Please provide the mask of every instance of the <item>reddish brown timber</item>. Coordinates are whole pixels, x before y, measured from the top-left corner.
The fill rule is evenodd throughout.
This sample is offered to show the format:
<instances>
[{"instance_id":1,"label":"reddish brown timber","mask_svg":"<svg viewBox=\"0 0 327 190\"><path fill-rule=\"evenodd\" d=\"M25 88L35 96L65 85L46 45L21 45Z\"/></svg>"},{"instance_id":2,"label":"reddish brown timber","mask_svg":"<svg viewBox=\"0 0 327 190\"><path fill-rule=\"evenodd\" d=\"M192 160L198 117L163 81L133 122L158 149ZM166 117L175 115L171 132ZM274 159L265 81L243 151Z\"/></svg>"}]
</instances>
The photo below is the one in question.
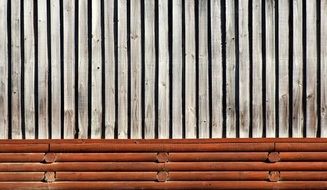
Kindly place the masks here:
<instances>
[{"instance_id":1,"label":"reddish brown timber","mask_svg":"<svg viewBox=\"0 0 327 190\"><path fill-rule=\"evenodd\" d=\"M327 152L327 143L275 143L275 151L279 151L295 152Z\"/></svg>"},{"instance_id":2,"label":"reddish brown timber","mask_svg":"<svg viewBox=\"0 0 327 190\"><path fill-rule=\"evenodd\" d=\"M156 181L157 179L157 172L56 172L56 181Z\"/></svg>"},{"instance_id":3,"label":"reddish brown timber","mask_svg":"<svg viewBox=\"0 0 327 190\"><path fill-rule=\"evenodd\" d=\"M280 180L283 181L327 181L327 170L326 172L322 172L302 171L296 171L292 172L288 171L282 171L284 172L280 172Z\"/></svg>"},{"instance_id":4,"label":"reddish brown timber","mask_svg":"<svg viewBox=\"0 0 327 190\"><path fill-rule=\"evenodd\" d=\"M0 153L0 162L42 162L44 159L44 153Z\"/></svg>"},{"instance_id":5,"label":"reddish brown timber","mask_svg":"<svg viewBox=\"0 0 327 190\"><path fill-rule=\"evenodd\" d=\"M157 160L157 153L56 153L55 156L55 161L58 162L156 162Z\"/></svg>"},{"instance_id":6,"label":"reddish brown timber","mask_svg":"<svg viewBox=\"0 0 327 190\"><path fill-rule=\"evenodd\" d=\"M293 162L300 161L327 161L327 152L281 152L279 153L281 161L295 161Z\"/></svg>"},{"instance_id":7,"label":"reddish brown timber","mask_svg":"<svg viewBox=\"0 0 327 190\"><path fill-rule=\"evenodd\" d=\"M42 144L38 143L32 144L17 144L9 143L9 141L8 140L6 144L1 143L0 146L0 153L30 153L47 152L49 149L49 145L47 144Z\"/></svg>"},{"instance_id":8,"label":"reddish brown timber","mask_svg":"<svg viewBox=\"0 0 327 190\"><path fill-rule=\"evenodd\" d=\"M0 182L5 181L42 181L44 177L44 172L0 172Z\"/></svg>"}]
</instances>

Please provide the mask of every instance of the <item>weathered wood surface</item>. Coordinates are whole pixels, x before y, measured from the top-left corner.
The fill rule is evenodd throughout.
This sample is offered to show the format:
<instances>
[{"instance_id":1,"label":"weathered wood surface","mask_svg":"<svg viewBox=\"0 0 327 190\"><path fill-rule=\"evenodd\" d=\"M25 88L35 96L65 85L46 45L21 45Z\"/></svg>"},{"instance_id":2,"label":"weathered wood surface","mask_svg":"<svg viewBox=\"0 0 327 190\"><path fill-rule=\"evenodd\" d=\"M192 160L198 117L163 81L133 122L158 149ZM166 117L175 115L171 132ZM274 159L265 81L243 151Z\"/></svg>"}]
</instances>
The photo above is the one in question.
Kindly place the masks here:
<instances>
[{"instance_id":1,"label":"weathered wood surface","mask_svg":"<svg viewBox=\"0 0 327 190\"><path fill-rule=\"evenodd\" d=\"M0 40L0 138L28 139L41 138L163 138L280 137L327 137L326 123L327 95L327 43L326 1L293 0L295 1L260 0L224 1L218 0L173 0L97 0L93 1L87 0L72 1L68 0L23 0L0 0L0 26L2 33Z\"/></svg>"}]
</instances>

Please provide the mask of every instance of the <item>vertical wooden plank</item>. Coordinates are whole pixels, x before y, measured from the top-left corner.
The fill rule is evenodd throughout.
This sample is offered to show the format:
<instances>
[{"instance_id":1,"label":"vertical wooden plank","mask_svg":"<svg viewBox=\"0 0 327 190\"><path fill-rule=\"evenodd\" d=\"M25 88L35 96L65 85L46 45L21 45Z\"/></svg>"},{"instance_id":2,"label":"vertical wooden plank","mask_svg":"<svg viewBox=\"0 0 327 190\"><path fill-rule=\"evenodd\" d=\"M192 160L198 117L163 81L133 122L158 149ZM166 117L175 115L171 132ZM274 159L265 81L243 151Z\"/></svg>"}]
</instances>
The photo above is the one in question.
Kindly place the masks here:
<instances>
[{"instance_id":1,"label":"vertical wooden plank","mask_svg":"<svg viewBox=\"0 0 327 190\"><path fill-rule=\"evenodd\" d=\"M64 0L63 6L64 16L64 37L63 35L64 41L64 138L70 139L74 138L75 130L76 117L75 110L75 80L75 52L74 54L75 48L75 39L74 35L75 31L74 27L75 11L74 1L70 0Z\"/></svg>"},{"instance_id":2,"label":"vertical wooden plank","mask_svg":"<svg viewBox=\"0 0 327 190\"><path fill-rule=\"evenodd\" d=\"M212 138L222 138L223 115L222 110L223 110L222 103L222 98L223 94L222 90L223 78L222 55L222 49L221 42L222 44L221 35L221 0L211 0L211 39L211 46L212 46L211 50L212 60L211 70L212 82L211 80L212 88L212 128Z\"/></svg>"},{"instance_id":3,"label":"vertical wooden plank","mask_svg":"<svg viewBox=\"0 0 327 190\"><path fill-rule=\"evenodd\" d=\"M24 108L25 116L25 129L26 139L35 139L35 108L35 94L34 96L35 90L35 51L35 33L33 25L34 25L34 17L33 0L25 0L24 3L24 46L25 44L24 51L24 85L25 83L24 90L24 96L25 110Z\"/></svg>"},{"instance_id":4,"label":"vertical wooden plank","mask_svg":"<svg viewBox=\"0 0 327 190\"><path fill-rule=\"evenodd\" d=\"M144 122L145 126L145 138L154 138L155 120L155 101L154 97L155 87L154 83L155 81L155 38L155 4L154 0L148 0L144 2L144 8L145 14L144 12L145 24L145 53L145 66L144 71L145 71L144 75L145 83L144 91L145 96L144 100L145 108Z\"/></svg>"},{"instance_id":5,"label":"vertical wooden plank","mask_svg":"<svg viewBox=\"0 0 327 190\"><path fill-rule=\"evenodd\" d=\"M118 0L118 114L118 138L127 138L128 120L128 104L127 95L128 81L127 77L128 72L127 55L127 12L126 14L127 8L127 0Z\"/></svg>"},{"instance_id":6,"label":"vertical wooden plank","mask_svg":"<svg viewBox=\"0 0 327 190\"><path fill-rule=\"evenodd\" d=\"M321 79L320 77L321 85L321 105L320 109L321 113L321 137L327 137L327 128L323 126L327 126L327 63L327 13L327 0L321 0L321 12L320 16L321 22L320 20L321 27L320 36L321 48L320 52L321 56L320 65L321 63Z\"/></svg>"},{"instance_id":7,"label":"vertical wooden plank","mask_svg":"<svg viewBox=\"0 0 327 190\"><path fill-rule=\"evenodd\" d=\"M306 0L306 46L307 44L306 51L306 118L307 116L306 123L307 131L306 137L316 137L318 120L317 117L317 60L317 29L316 25L317 18L316 1Z\"/></svg>"},{"instance_id":8,"label":"vertical wooden plank","mask_svg":"<svg viewBox=\"0 0 327 190\"><path fill-rule=\"evenodd\" d=\"M8 59L8 32L7 17L8 5L7 0L0 0L0 31L2 31L2 35L0 35L0 111L1 109L0 116L0 139L7 139L8 135L8 102L9 104L8 97L8 68L9 64Z\"/></svg>"},{"instance_id":9,"label":"vertical wooden plank","mask_svg":"<svg viewBox=\"0 0 327 190\"><path fill-rule=\"evenodd\" d=\"M252 103L252 137L257 138L262 137L263 131L263 122L262 91L262 68L263 64L262 59L262 0L253 0L252 9L252 39L253 47L252 51L253 63L253 67L252 74L253 72L252 85L252 98L253 96Z\"/></svg>"},{"instance_id":10,"label":"vertical wooden plank","mask_svg":"<svg viewBox=\"0 0 327 190\"><path fill-rule=\"evenodd\" d=\"M276 78L275 75L276 60L275 55L275 0L267 0L265 5L266 5L265 9L266 9L265 15L266 23L266 64L266 103L265 101L266 107L266 137L275 137L276 124L275 103Z\"/></svg>"},{"instance_id":11,"label":"vertical wooden plank","mask_svg":"<svg viewBox=\"0 0 327 190\"><path fill-rule=\"evenodd\" d=\"M88 0L80 0L78 4L79 8L78 9L78 18L79 22L78 27L78 111L78 128L79 126L78 138L84 139L88 138L88 81L88 62L89 58L88 51L88 17L87 19L88 11ZM93 39L92 42L93 44Z\"/></svg>"},{"instance_id":12,"label":"vertical wooden plank","mask_svg":"<svg viewBox=\"0 0 327 190\"><path fill-rule=\"evenodd\" d=\"M226 130L227 132L226 136L232 138L232 137L236 137L236 120L235 87L235 68L236 64L235 51L235 2L231 0L227 0L229 1L226 1L226 98L227 104L226 110L227 114L226 123L227 128Z\"/></svg>"},{"instance_id":13,"label":"vertical wooden plank","mask_svg":"<svg viewBox=\"0 0 327 190\"><path fill-rule=\"evenodd\" d=\"M185 116L186 138L196 138L196 108L196 92L195 94L196 81L195 56L195 15L194 11L195 9L194 0L186 0L185 3Z\"/></svg>"},{"instance_id":14,"label":"vertical wooden plank","mask_svg":"<svg viewBox=\"0 0 327 190\"><path fill-rule=\"evenodd\" d=\"M302 37L303 39L302 30L302 0L294 0L293 3L293 56L293 78L292 82L293 86L292 92L293 96L292 107L293 107L292 120L292 133L293 137L302 137L303 134L304 118L302 101L303 93L303 56Z\"/></svg>"},{"instance_id":15,"label":"vertical wooden plank","mask_svg":"<svg viewBox=\"0 0 327 190\"><path fill-rule=\"evenodd\" d=\"M51 0L50 2L51 16L50 14L51 30L51 101L51 109L52 107L51 114L52 114L51 118L51 122L52 138L57 139L61 138L61 106L62 108L61 101L61 85L60 81L61 77L60 69L61 71L60 54L60 8L59 4L60 4L58 0Z\"/></svg>"},{"instance_id":16,"label":"vertical wooden plank","mask_svg":"<svg viewBox=\"0 0 327 190\"><path fill-rule=\"evenodd\" d=\"M183 121L182 102L182 71L183 54L182 49L182 17L182 0L173 0L173 24L172 22L173 28L173 41L172 46L173 51L172 56L172 109L172 120L173 138L182 138Z\"/></svg>"},{"instance_id":17,"label":"vertical wooden plank","mask_svg":"<svg viewBox=\"0 0 327 190\"><path fill-rule=\"evenodd\" d=\"M12 139L22 139L22 132L21 128L22 124L22 114L21 110L22 106L21 91L21 66L22 62L21 57L21 14L20 16L21 10L21 5L20 0L12 0L11 3L11 53L12 57L11 66L11 94L12 102L11 100L12 114Z\"/></svg>"},{"instance_id":18,"label":"vertical wooden plank","mask_svg":"<svg viewBox=\"0 0 327 190\"><path fill-rule=\"evenodd\" d=\"M239 107L240 125L239 130L240 137L249 137L250 115L250 56L249 47L250 49L249 42L249 24L248 20L249 10L248 11L249 4L249 0L240 0L239 3L239 24L238 22L239 30L239 72L240 76L239 77Z\"/></svg>"},{"instance_id":19,"label":"vertical wooden plank","mask_svg":"<svg viewBox=\"0 0 327 190\"><path fill-rule=\"evenodd\" d=\"M278 96L279 96L278 100L279 100L278 104L279 108L278 110L279 114L279 137L288 137L289 131L289 76L288 72L289 68L289 2L287 1L279 0L278 11L278 25L279 23L278 30L279 28L278 35L278 51L279 73L278 77L279 83L279 92Z\"/></svg>"},{"instance_id":20,"label":"vertical wooden plank","mask_svg":"<svg viewBox=\"0 0 327 190\"><path fill-rule=\"evenodd\" d=\"M168 35L168 0L158 0L159 8L158 7L159 15L159 48L158 52L159 52L158 60L159 74L158 78L159 82L158 97L159 101L158 108L158 124L159 138L169 138L169 100L170 96L169 91L170 87L169 78L169 49L168 40L169 42Z\"/></svg>"},{"instance_id":21,"label":"vertical wooden plank","mask_svg":"<svg viewBox=\"0 0 327 190\"><path fill-rule=\"evenodd\" d=\"M141 38L142 34L141 33L141 0L135 0L131 2L130 10L131 19L131 32L130 36L131 50L131 128L131 138L136 139L142 138L142 112L141 108L142 100L141 102L142 96L142 87L142 80L141 82L142 76L142 57Z\"/></svg>"},{"instance_id":22,"label":"vertical wooden plank","mask_svg":"<svg viewBox=\"0 0 327 190\"><path fill-rule=\"evenodd\" d=\"M100 0L92 0L92 7L92 74L92 78L91 95L92 93L91 102L92 107L91 120L91 138L101 138L102 114L102 93L101 95L102 89L102 78L101 76L102 72L101 39L101 7ZM122 12L126 14L125 9L122 9ZM127 76L127 72L125 75ZM125 37L126 39L126 34Z\"/></svg>"},{"instance_id":23,"label":"vertical wooden plank","mask_svg":"<svg viewBox=\"0 0 327 190\"><path fill-rule=\"evenodd\" d=\"M105 109L105 138L114 138L114 131L116 122L115 118L116 114L115 93L115 59L114 36L115 32L114 23L114 0L104 0L104 11L105 39L105 81L106 79L105 86L105 105L104 103Z\"/></svg>"},{"instance_id":24,"label":"vertical wooden plank","mask_svg":"<svg viewBox=\"0 0 327 190\"><path fill-rule=\"evenodd\" d=\"M208 11L207 0L199 0L199 8L198 6L199 14L199 41L199 60L198 65L199 71L199 95L198 99L199 105L199 138L209 138L209 93L208 91L209 89L208 80L209 82L208 73L208 24L207 26Z\"/></svg>"},{"instance_id":25,"label":"vertical wooden plank","mask_svg":"<svg viewBox=\"0 0 327 190\"><path fill-rule=\"evenodd\" d=\"M49 116L48 109L49 100L48 97L48 74L49 70L48 65L49 67L48 58L48 50L47 27L47 0L38 0L37 2L38 8L37 6L38 16L38 29L37 33L38 37L38 92L38 136L41 139L47 139L48 137Z\"/></svg>"}]
</instances>

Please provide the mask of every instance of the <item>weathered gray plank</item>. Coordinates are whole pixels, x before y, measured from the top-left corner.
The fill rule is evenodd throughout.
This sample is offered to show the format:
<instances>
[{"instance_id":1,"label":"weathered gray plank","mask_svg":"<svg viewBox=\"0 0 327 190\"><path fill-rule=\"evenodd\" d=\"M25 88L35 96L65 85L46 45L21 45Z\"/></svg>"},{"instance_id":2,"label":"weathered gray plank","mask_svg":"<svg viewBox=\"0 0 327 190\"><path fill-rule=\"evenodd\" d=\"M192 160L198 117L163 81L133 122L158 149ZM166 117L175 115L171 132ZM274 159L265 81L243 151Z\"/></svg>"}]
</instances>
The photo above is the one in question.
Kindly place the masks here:
<instances>
[{"instance_id":1,"label":"weathered gray plank","mask_svg":"<svg viewBox=\"0 0 327 190\"><path fill-rule=\"evenodd\" d=\"M275 51L275 0L267 0L265 5L266 5L265 9L266 21L266 73L266 98L265 102L266 106L266 137L275 137L276 124L275 103L276 80L275 73L276 62Z\"/></svg>"},{"instance_id":2,"label":"weathered gray plank","mask_svg":"<svg viewBox=\"0 0 327 190\"><path fill-rule=\"evenodd\" d=\"M64 0L63 5L64 34L63 35L64 40L63 44L64 48L64 103L64 138L70 139L74 138L75 132L76 115L75 104L75 64L75 39L74 35L75 31L74 24L75 10L75 6L74 1L68 0Z\"/></svg>"},{"instance_id":3,"label":"weathered gray plank","mask_svg":"<svg viewBox=\"0 0 327 190\"><path fill-rule=\"evenodd\" d=\"M142 76L142 57L141 38L142 34L141 33L141 0L135 0L130 2L131 4L130 8L131 22L130 44L131 44L131 73L131 110L131 138L136 139L142 138L142 109L141 111L142 105L142 94L142 80L141 82Z\"/></svg>"},{"instance_id":4,"label":"weathered gray plank","mask_svg":"<svg viewBox=\"0 0 327 190\"><path fill-rule=\"evenodd\" d=\"M208 14L207 7L208 0L198 0L199 19L198 17L199 23L199 60L198 64L199 70L198 69L199 83L199 95L198 100L199 106L198 110L199 112L199 116L198 120L199 124L199 138L209 138L209 94L208 90L209 85L208 84L209 80L208 75L208 37L207 33L208 27L207 23Z\"/></svg>"},{"instance_id":5,"label":"weathered gray plank","mask_svg":"<svg viewBox=\"0 0 327 190\"><path fill-rule=\"evenodd\" d=\"M78 134L78 138L84 139L88 137L88 120L89 122L88 113L88 75L88 61L89 57L88 52L88 41L85 39L88 39L88 24L87 20L88 6L88 0L80 0L78 4L79 8L78 17L79 21L78 30L78 111L77 109L78 115L78 125L79 129Z\"/></svg>"},{"instance_id":6,"label":"weathered gray plank","mask_svg":"<svg viewBox=\"0 0 327 190\"><path fill-rule=\"evenodd\" d=\"M304 118L302 101L303 95L303 51L302 40L303 36L302 29L302 0L294 0L293 3L293 56L292 54L293 60L293 79L292 83L293 87L292 91L293 97L292 105L293 109L292 118L292 133L293 137L303 137Z\"/></svg>"},{"instance_id":7,"label":"weathered gray plank","mask_svg":"<svg viewBox=\"0 0 327 190\"><path fill-rule=\"evenodd\" d=\"M173 11L173 24L172 22L173 28L173 42L172 69L173 76L172 77L172 118L173 138L182 138L183 116L182 108L183 110L182 101L182 68L183 55L182 48L182 0L173 0Z\"/></svg>"},{"instance_id":8,"label":"weathered gray plank","mask_svg":"<svg viewBox=\"0 0 327 190\"><path fill-rule=\"evenodd\" d=\"M52 116L51 117L51 122L52 138L57 139L61 138L61 107L62 109L61 100L61 86L60 81L61 77L60 68L61 70L60 57L60 10L59 1L51 0L50 2L51 16L50 14L51 30L51 101L51 105L52 110L51 111Z\"/></svg>"},{"instance_id":9,"label":"weathered gray plank","mask_svg":"<svg viewBox=\"0 0 327 190\"><path fill-rule=\"evenodd\" d=\"M12 135L11 133L13 139L22 139L22 132L21 128L22 122L22 112L21 85L21 63L22 65L21 56L21 39L20 35L21 29L21 19L20 14L21 8L21 4L19 0L12 0L11 3L12 4L11 9L11 57L12 55L11 64L11 97L12 119Z\"/></svg>"},{"instance_id":10,"label":"weathered gray plank","mask_svg":"<svg viewBox=\"0 0 327 190\"><path fill-rule=\"evenodd\" d=\"M221 30L221 0L212 0L211 3L211 47L211 53L212 57L211 64L211 75L212 77L211 81L212 87L211 85L212 91L212 136L214 138L222 138L223 114L222 98L223 94L222 90L223 80L222 53L222 49L221 42L222 44L221 35L222 31Z\"/></svg>"},{"instance_id":11,"label":"weathered gray plank","mask_svg":"<svg viewBox=\"0 0 327 190\"><path fill-rule=\"evenodd\" d=\"M154 97L155 87L155 67L156 69L155 60L155 21L155 14L154 10L155 0L148 0L144 2L144 6L145 14L144 12L145 24L145 61L144 59L145 65L144 72L145 85L144 90L145 88L145 113L144 117L145 131L145 138L154 138L155 126L155 101Z\"/></svg>"},{"instance_id":12,"label":"weathered gray plank","mask_svg":"<svg viewBox=\"0 0 327 190\"><path fill-rule=\"evenodd\" d=\"M100 0L92 0L92 14L92 70L92 78L91 95L92 93L91 100L92 109L91 118L91 138L101 138L102 114L102 96L101 92L102 84L102 59L101 52L102 54L101 47L101 13ZM124 14L126 9L121 10Z\"/></svg>"},{"instance_id":13,"label":"weathered gray plank","mask_svg":"<svg viewBox=\"0 0 327 190\"><path fill-rule=\"evenodd\" d=\"M234 1L226 1L226 98L227 104L225 110L226 108L227 116L226 127L227 132L226 136L232 138L232 137L236 137L236 125L235 92L235 65L236 61L235 56L235 6Z\"/></svg>"},{"instance_id":14,"label":"weathered gray plank","mask_svg":"<svg viewBox=\"0 0 327 190\"><path fill-rule=\"evenodd\" d=\"M249 25L248 21L249 9L248 11L249 4L249 0L243 0L239 2L239 24L238 22L239 30L239 87L239 116L240 116L239 120L240 125L239 130L240 137L249 137L250 115L250 68L249 33Z\"/></svg>"},{"instance_id":15,"label":"weathered gray plank","mask_svg":"<svg viewBox=\"0 0 327 190\"><path fill-rule=\"evenodd\" d=\"M37 33L38 37L38 90L38 125L39 123L38 130L38 138L43 139L47 139L48 137L49 116L48 107L49 103L48 94L48 74L49 70L48 65L49 67L48 56L48 50L47 27L47 0L38 0L37 5L38 5L37 9L38 13L38 29Z\"/></svg>"},{"instance_id":16,"label":"weathered gray plank","mask_svg":"<svg viewBox=\"0 0 327 190\"><path fill-rule=\"evenodd\" d=\"M8 4L6 0L0 0L0 31L2 31L2 35L0 35L0 111L1 109L0 116L0 139L7 139L8 137L8 129L9 125L8 118L8 78L9 80L8 69L9 65L8 58L8 32L7 34L8 29L7 24L7 12Z\"/></svg>"},{"instance_id":17,"label":"weathered gray plank","mask_svg":"<svg viewBox=\"0 0 327 190\"><path fill-rule=\"evenodd\" d=\"M278 104L279 108L278 110L279 114L279 121L278 119L279 127L279 137L288 137L289 127L289 70L289 13L289 1L279 1L278 10L279 13L278 16L279 29L278 34L278 52L279 58L278 56L279 66L278 64L279 72L278 80L279 82L279 92L278 96L279 96L278 100L279 100Z\"/></svg>"},{"instance_id":18,"label":"weathered gray plank","mask_svg":"<svg viewBox=\"0 0 327 190\"><path fill-rule=\"evenodd\" d=\"M262 137L263 131L263 111L262 103L263 105L262 98L262 82L263 84L262 75L262 68L263 64L262 55L262 30L261 32L262 24L262 18L261 14L262 10L262 0L253 0L252 9L253 7L252 14L252 33L253 41L252 39L253 47L252 53L253 59L253 67L252 74L253 72L252 85L252 98L253 96L252 103L252 136L256 138Z\"/></svg>"},{"instance_id":19,"label":"weathered gray plank","mask_svg":"<svg viewBox=\"0 0 327 190\"><path fill-rule=\"evenodd\" d=\"M317 29L316 24L317 18L316 1L306 0L306 46L307 44L306 51L306 129L306 137L315 137L317 132L317 126L318 122L317 113L317 63L318 59L317 50ZM325 64L327 63L322 63Z\"/></svg>"},{"instance_id":20,"label":"weathered gray plank","mask_svg":"<svg viewBox=\"0 0 327 190\"><path fill-rule=\"evenodd\" d=\"M195 25L194 0L189 0L185 2L185 31L187 31L185 34L185 118L186 138L196 138L196 104L196 95L195 91L196 87L196 83L195 72L196 72L195 65L196 65L195 60Z\"/></svg>"},{"instance_id":21,"label":"weathered gray plank","mask_svg":"<svg viewBox=\"0 0 327 190\"><path fill-rule=\"evenodd\" d=\"M104 34L105 40L105 95L105 104L104 102L105 110L105 138L114 138L114 132L116 120L115 119L116 114L115 93L115 59L114 36L115 32L114 23L114 0L105 0L104 3L104 18L105 36Z\"/></svg>"},{"instance_id":22,"label":"weathered gray plank","mask_svg":"<svg viewBox=\"0 0 327 190\"><path fill-rule=\"evenodd\" d=\"M118 138L127 138L128 118L128 102L127 98L128 82L127 76L128 72L127 55L127 12L126 14L127 8L127 0L118 0L118 114Z\"/></svg>"},{"instance_id":23,"label":"weathered gray plank","mask_svg":"<svg viewBox=\"0 0 327 190\"><path fill-rule=\"evenodd\" d=\"M327 13L327 0L321 0L321 16L320 14L321 22L320 20L321 26L321 34L320 38L321 42L321 51L320 49L321 58L320 62L321 66L321 105L320 109L321 113L321 137L327 137L327 128L323 126L327 126L327 63Z\"/></svg>"}]
</instances>

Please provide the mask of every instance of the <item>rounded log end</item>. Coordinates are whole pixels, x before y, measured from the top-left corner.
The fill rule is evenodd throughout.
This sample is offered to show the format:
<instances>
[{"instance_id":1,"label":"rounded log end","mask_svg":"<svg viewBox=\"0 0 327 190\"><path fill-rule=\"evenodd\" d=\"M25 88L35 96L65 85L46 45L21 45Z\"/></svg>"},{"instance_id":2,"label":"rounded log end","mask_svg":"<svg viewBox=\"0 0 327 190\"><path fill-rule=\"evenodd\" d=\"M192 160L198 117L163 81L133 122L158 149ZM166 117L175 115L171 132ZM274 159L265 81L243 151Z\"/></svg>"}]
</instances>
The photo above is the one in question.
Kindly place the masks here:
<instances>
[{"instance_id":1,"label":"rounded log end","mask_svg":"<svg viewBox=\"0 0 327 190\"><path fill-rule=\"evenodd\" d=\"M272 163L280 161L280 156L278 152L271 152L270 154L269 152L268 158L269 162L273 162Z\"/></svg>"},{"instance_id":2,"label":"rounded log end","mask_svg":"<svg viewBox=\"0 0 327 190\"><path fill-rule=\"evenodd\" d=\"M46 153L44 157L44 161L47 163L51 163L55 162L56 158L56 154L54 153Z\"/></svg>"},{"instance_id":3,"label":"rounded log end","mask_svg":"<svg viewBox=\"0 0 327 190\"><path fill-rule=\"evenodd\" d=\"M168 153L158 153L157 156L157 161L160 163L168 162Z\"/></svg>"},{"instance_id":4,"label":"rounded log end","mask_svg":"<svg viewBox=\"0 0 327 190\"><path fill-rule=\"evenodd\" d=\"M273 171L269 172L269 177L268 178L270 182L275 182L279 181L280 177L280 172L278 171Z\"/></svg>"},{"instance_id":5,"label":"rounded log end","mask_svg":"<svg viewBox=\"0 0 327 190\"><path fill-rule=\"evenodd\" d=\"M44 181L46 182L50 182L50 183L55 181L55 172L45 172L44 175Z\"/></svg>"},{"instance_id":6,"label":"rounded log end","mask_svg":"<svg viewBox=\"0 0 327 190\"><path fill-rule=\"evenodd\" d=\"M166 182L168 179L168 174L169 176L168 172L164 171L161 171L157 173L157 181L160 182Z\"/></svg>"}]
</instances>

